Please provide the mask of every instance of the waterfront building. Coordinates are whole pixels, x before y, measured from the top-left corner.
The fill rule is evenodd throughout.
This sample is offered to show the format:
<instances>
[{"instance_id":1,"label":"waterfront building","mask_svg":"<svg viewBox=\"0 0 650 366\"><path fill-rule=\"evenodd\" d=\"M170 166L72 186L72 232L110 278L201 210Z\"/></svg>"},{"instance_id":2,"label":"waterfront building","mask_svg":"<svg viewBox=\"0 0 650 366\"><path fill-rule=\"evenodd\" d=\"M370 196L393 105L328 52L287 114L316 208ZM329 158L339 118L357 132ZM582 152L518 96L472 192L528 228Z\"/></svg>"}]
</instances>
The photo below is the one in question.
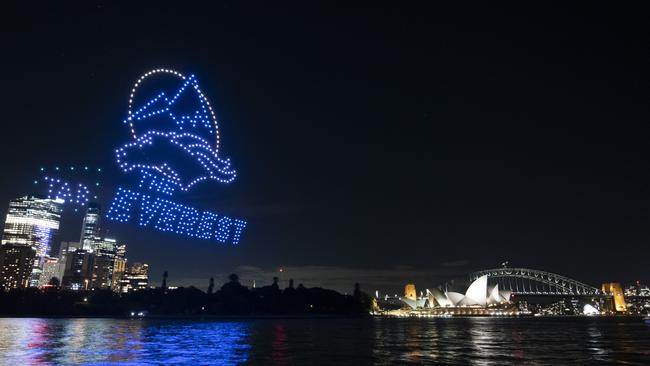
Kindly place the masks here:
<instances>
[{"instance_id":1,"label":"waterfront building","mask_svg":"<svg viewBox=\"0 0 650 366\"><path fill-rule=\"evenodd\" d=\"M10 201L5 223L1 244L23 245L33 248L36 252L28 286L37 286L45 258L50 252L52 239L59 228L63 199L50 199L33 195L28 195Z\"/></svg>"},{"instance_id":2,"label":"waterfront building","mask_svg":"<svg viewBox=\"0 0 650 366\"><path fill-rule=\"evenodd\" d=\"M437 289L431 291L427 289L427 297L416 298L415 286L411 284L406 285L405 290L405 297L400 299L412 309L427 308L444 308L467 307L480 307L485 308L490 306L505 305L510 304L511 291L500 291L498 285L492 287L488 287L487 275L483 275L472 282L464 294L456 292L443 292Z\"/></svg>"},{"instance_id":3,"label":"waterfront building","mask_svg":"<svg viewBox=\"0 0 650 366\"><path fill-rule=\"evenodd\" d=\"M90 202L88 206L82 222L82 227L80 240L81 248L88 251L92 251L95 238L99 236L100 224L100 207L98 203Z\"/></svg>"},{"instance_id":4,"label":"waterfront building","mask_svg":"<svg viewBox=\"0 0 650 366\"><path fill-rule=\"evenodd\" d=\"M608 305L609 310L620 312L626 312L627 308L623 291L620 283L602 283L602 292L612 296L611 302Z\"/></svg>"},{"instance_id":5,"label":"waterfront building","mask_svg":"<svg viewBox=\"0 0 650 366\"><path fill-rule=\"evenodd\" d=\"M5 289L20 288L27 287L32 273L33 265L36 255L36 250L30 246L25 245L5 244L0 247L0 287Z\"/></svg>"},{"instance_id":6,"label":"waterfront building","mask_svg":"<svg viewBox=\"0 0 650 366\"><path fill-rule=\"evenodd\" d=\"M149 275L149 268L148 264L136 263L128 266L120 282L120 292L125 293L139 290L148 288L149 282L148 283Z\"/></svg>"}]
</instances>

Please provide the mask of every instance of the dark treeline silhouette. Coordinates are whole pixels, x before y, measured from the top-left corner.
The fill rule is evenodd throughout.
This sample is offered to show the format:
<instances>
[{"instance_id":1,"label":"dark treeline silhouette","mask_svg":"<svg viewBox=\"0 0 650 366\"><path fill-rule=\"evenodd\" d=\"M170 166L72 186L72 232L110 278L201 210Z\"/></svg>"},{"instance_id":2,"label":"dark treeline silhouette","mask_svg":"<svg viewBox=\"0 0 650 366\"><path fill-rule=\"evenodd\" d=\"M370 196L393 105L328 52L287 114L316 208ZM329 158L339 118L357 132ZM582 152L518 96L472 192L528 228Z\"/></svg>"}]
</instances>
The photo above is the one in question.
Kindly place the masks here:
<instances>
[{"instance_id":1,"label":"dark treeline silhouette","mask_svg":"<svg viewBox=\"0 0 650 366\"><path fill-rule=\"evenodd\" d=\"M355 283L353 295L344 295L332 290L320 288L307 288L300 284L294 288L292 279L286 289L279 289L277 276L271 285L250 289L240 284L237 274L231 274L228 281L218 290L214 292L214 279L210 279L207 293L192 286L169 289L165 286L160 288L139 290L124 294L118 294L108 290L76 291L64 290L54 286L43 289L29 288L0 291L0 316L129 316L133 313L143 312L147 316L307 316L313 315L360 316L368 314L372 304L371 298L360 291L359 285Z\"/></svg>"}]
</instances>

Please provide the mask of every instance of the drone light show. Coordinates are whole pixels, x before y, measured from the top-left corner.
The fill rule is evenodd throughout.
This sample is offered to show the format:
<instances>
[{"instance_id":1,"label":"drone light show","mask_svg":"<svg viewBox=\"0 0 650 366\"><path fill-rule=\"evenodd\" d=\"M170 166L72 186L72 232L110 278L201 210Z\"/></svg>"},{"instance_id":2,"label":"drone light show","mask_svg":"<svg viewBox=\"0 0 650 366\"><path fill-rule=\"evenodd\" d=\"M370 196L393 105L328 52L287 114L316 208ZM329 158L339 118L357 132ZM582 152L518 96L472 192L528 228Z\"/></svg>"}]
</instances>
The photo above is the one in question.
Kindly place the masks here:
<instances>
[{"instance_id":1,"label":"drone light show","mask_svg":"<svg viewBox=\"0 0 650 366\"><path fill-rule=\"evenodd\" d=\"M155 69L146 73L137 80L130 94L127 117L123 122L128 127L132 140L115 149L115 155L118 166L125 173L139 175L139 184L131 189L118 187L107 214L109 220L124 223L133 221L144 227L152 227L158 230L224 243L238 244L242 233L246 225L246 221L207 211L202 211L171 200L172 196L187 192L200 183L211 183L228 184L236 179L236 171L228 158L219 155L220 137L216 117L195 76L186 76L171 69ZM139 95L144 84L156 86L154 94ZM165 88L156 83L161 80L166 81ZM64 187L63 191L66 195L69 187ZM136 100L145 101L138 104Z\"/></svg>"},{"instance_id":2,"label":"drone light show","mask_svg":"<svg viewBox=\"0 0 650 366\"><path fill-rule=\"evenodd\" d=\"M102 186L102 168L85 165L86 166L73 166L59 165L50 167L41 167L39 177L32 182L36 185L43 184L47 187L47 198L58 200L64 204L73 207L75 211L82 209L91 201L98 201L98 191Z\"/></svg>"}]
</instances>

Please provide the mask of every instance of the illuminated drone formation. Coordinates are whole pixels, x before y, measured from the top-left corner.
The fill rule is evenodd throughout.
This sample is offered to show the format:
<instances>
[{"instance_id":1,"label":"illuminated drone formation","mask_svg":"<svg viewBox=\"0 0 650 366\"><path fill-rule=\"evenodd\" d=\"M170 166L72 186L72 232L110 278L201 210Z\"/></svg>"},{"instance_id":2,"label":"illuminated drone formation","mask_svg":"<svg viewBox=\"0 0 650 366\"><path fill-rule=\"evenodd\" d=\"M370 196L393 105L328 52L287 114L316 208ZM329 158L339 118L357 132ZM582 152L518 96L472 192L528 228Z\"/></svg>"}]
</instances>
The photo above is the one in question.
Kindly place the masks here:
<instances>
[{"instance_id":1,"label":"illuminated drone formation","mask_svg":"<svg viewBox=\"0 0 650 366\"><path fill-rule=\"evenodd\" d=\"M197 183L211 179L223 183L231 183L236 177L236 172L231 166L229 159L221 159L218 155L220 139L216 117L206 97L201 90L194 74L187 77L180 73L169 69L154 69L140 77L131 92L127 118L123 121L128 124L134 141L116 149L117 162L124 172L141 171L140 187L144 187L171 195L177 188L185 192ZM147 78L160 74L167 74L179 79L183 82L178 89L171 92L162 91L133 111L133 105L138 89ZM197 164L200 173L184 174L185 167L181 165L177 166L160 158L153 157L147 152L161 145L169 145L165 150L167 154L175 154L175 156L184 156L190 161ZM166 126L173 126L174 130L148 130L140 134L135 133L137 125L154 118L158 121L162 118L168 120ZM197 102L198 106L189 111L184 111L178 102L182 98L189 98ZM204 137L213 137L212 143ZM150 160L142 159L143 154Z\"/></svg>"},{"instance_id":2,"label":"illuminated drone formation","mask_svg":"<svg viewBox=\"0 0 650 366\"><path fill-rule=\"evenodd\" d=\"M117 161L122 170L127 171L139 170L142 176L140 186L168 194L172 194L176 186L185 192L197 183L209 179L213 179L223 183L230 183L235 179L236 173L230 166L230 161L219 159L206 140L189 133L184 133L149 131L137 138L135 142L127 144L117 150ZM138 154L148 147L155 145L168 145L166 150L175 149L181 151L189 157L192 161L200 164L205 173L198 176L184 177L182 173L171 167L169 163L159 160L153 163L142 160L131 160L131 155ZM156 172L161 176L157 176L150 172Z\"/></svg>"},{"instance_id":3,"label":"illuminated drone formation","mask_svg":"<svg viewBox=\"0 0 650 366\"><path fill-rule=\"evenodd\" d=\"M88 180L95 181L94 186L99 188L100 184L99 174L101 174L102 169L87 166L79 167L72 166L68 167L55 166L50 168L41 167L40 171L43 176L40 180L34 180L34 184L39 184L41 181L47 185L47 198L61 200L66 204L77 206L86 206L91 198L96 200L97 196L89 190ZM80 180L86 183L72 183L72 181L78 181Z\"/></svg>"},{"instance_id":4,"label":"illuminated drone formation","mask_svg":"<svg viewBox=\"0 0 650 366\"><path fill-rule=\"evenodd\" d=\"M128 112L124 123L128 124L133 140L115 150L118 165L125 172L140 172L139 188L150 190L147 194L119 187L106 216L113 221L127 222L138 214L140 226L151 226L161 231L172 232L198 238L237 244L246 225L245 221L197 209L152 195L158 192L171 197L177 190L186 192L200 182L216 181L220 183L231 183L237 177L229 159L219 157L218 152L220 140L216 117L206 97L201 90L194 75L186 76L171 69L156 69L146 73L137 80L130 94ZM169 76L181 82L169 90L158 91L134 110L134 101L144 81L153 76ZM182 103L189 101L192 107L188 108Z\"/></svg>"}]
</instances>

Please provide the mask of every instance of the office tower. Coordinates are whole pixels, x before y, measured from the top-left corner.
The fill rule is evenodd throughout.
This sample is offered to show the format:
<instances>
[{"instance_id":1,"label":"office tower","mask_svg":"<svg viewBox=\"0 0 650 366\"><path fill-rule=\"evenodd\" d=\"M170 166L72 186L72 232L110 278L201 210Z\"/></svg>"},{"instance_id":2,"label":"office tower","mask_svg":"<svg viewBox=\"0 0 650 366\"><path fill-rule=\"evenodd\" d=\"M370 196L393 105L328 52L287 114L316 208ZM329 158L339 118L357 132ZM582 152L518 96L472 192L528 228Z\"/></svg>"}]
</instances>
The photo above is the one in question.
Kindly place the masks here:
<instances>
[{"instance_id":1,"label":"office tower","mask_svg":"<svg viewBox=\"0 0 650 366\"><path fill-rule=\"evenodd\" d=\"M32 273L33 265L36 255L36 250L29 246L23 245L5 244L0 247L0 287L6 289L27 287Z\"/></svg>"},{"instance_id":2,"label":"office tower","mask_svg":"<svg viewBox=\"0 0 650 366\"><path fill-rule=\"evenodd\" d=\"M125 259L126 257L126 244L116 245L116 255L117 257Z\"/></svg>"},{"instance_id":3,"label":"office tower","mask_svg":"<svg viewBox=\"0 0 650 366\"><path fill-rule=\"evenodd\" d=\"M52 239L58 230L61 216L63 200L59 199L54 200L36 196L30 195L15 199L10 201L9 208L5 222L3 237L1 241L2 245L10 244L27 246L33 248L36 252L29 282L29 286L37 286L45 257L49 254Z\"/></svg>"},{"instance_id":4,"label":"office tower","mask_svg":"<svg viewBox=\"0 0 650 366\"><path fill-rule=\"evenodd\" d=\"M95 257L93 253L82 249L77 249L77 250L68 254L66 269L62 281L62 287L74 290L86 290L90 289Z\"/></svg>"},{"instance_id":5,"label":"office tower","mask_svg":"<svg viewBox=\"0 0 650 366\"><path fill-rule=\"evenodd\" d=\"M90 202L83 219L82 224L81 239L80 237L81 248L88 251L92 251L92 245L94 238L98 237L100 228L100 207L98 203Z\"/></svg>"},{"instance_id":6,"label":"office tower","mask_svg":"<svg viewBox=\"0 0 650 366\"><path fill-rule=\"evenodd\" d=\"M120 282L121 292L125 293L139 290L148 288L149 269L147 264L135 263L128 267L123 277Z\"/></svg>"},{"instance_id":7,"label":"office tower","mask_svg":"<svg viewBox=\"0 0 650 366\"><path fill-rule=\"evenodd\" d=\"M93 240L93 250L94 258L92 278L91 288L96 289L104 289L112 287L113 275L113 271L117 253L116 239L95 237Z\"/></svg>"},{"instance_id":8,"label":"office tower","mask_svg":"<svg viewBox=\"0 0 650 366\"><path fill-rule=\"evenodd\" d=\"M59 277L59 262L58 258L54 257L46 256L43 263L43 267L41 275L39 279L38 287L42 287L48 285L52 278L55 277L60 281L62 277Z\"/></svg>"},{"instance_id":9,"label":"office tower","mask_svg":"<svg viewBox=\"0 0 650 366\"><path fill-rule=\"evenodd\" d=\"M113 266L111 290L115 292L120 292L120 285L126 269L126 245L117 245L116 248L116 253L115 260Z\"/></svg>"},{"instance_id":10,"label":"office tower","mask_svg":"<svg viewBox=\"0 0 650 366\"><path fill-rule=\"evenodd\" d=\"M79 242L61 242L60 245L58 257L59 258L58 269L58 277L62 284L64 276L66 272L66 267L69 271L71 264L70 258L72 253L79 249Z\"/></svg>"}]
</instances>

